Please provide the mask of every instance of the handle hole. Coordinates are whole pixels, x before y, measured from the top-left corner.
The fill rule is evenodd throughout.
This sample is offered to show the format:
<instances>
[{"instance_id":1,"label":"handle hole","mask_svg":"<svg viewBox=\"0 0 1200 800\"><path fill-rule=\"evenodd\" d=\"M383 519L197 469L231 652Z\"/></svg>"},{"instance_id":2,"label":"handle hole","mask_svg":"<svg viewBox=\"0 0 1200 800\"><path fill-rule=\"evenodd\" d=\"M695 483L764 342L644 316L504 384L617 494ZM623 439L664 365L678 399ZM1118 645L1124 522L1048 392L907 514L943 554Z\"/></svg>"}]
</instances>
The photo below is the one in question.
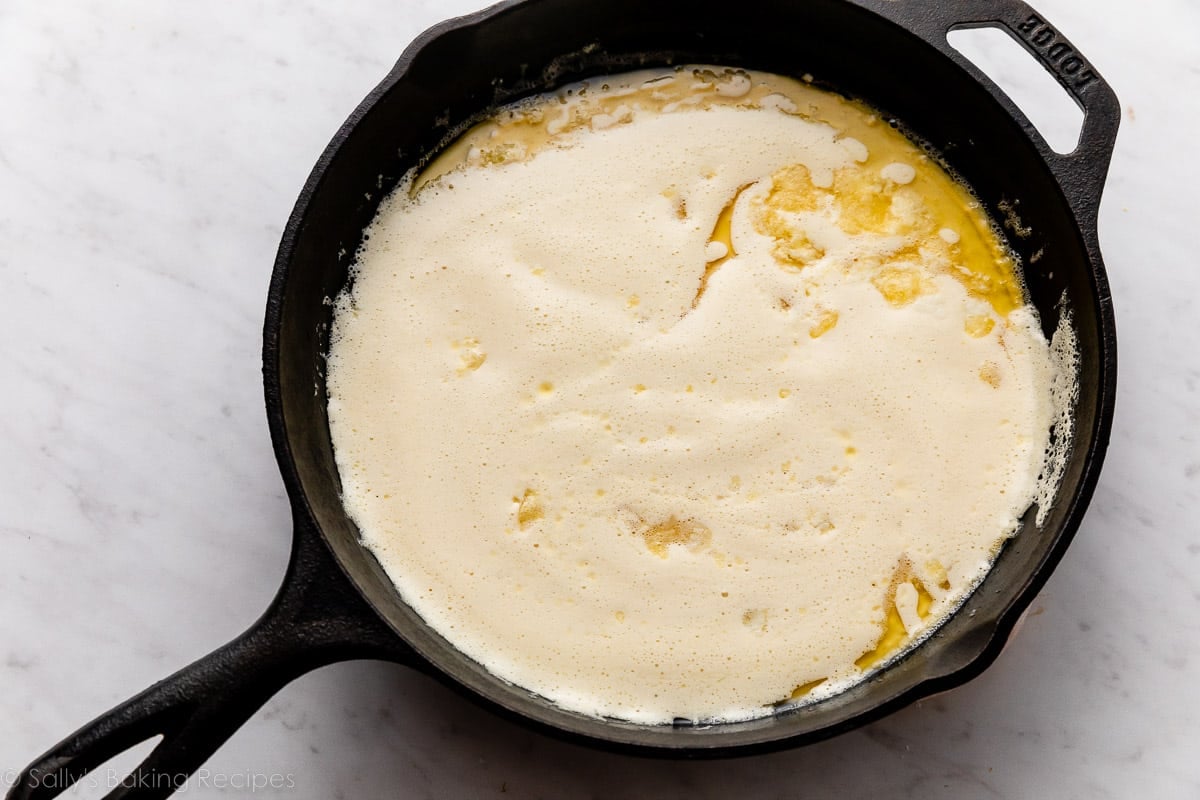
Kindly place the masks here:
<instances>
[{"instance_id":1,"label":"handle hole","mask_svg":"<svg viewBox=\"0 0 1200 800\"><path fill-rule=\"evenodd\" d=\"M60 796L69 800L100 800L121 786L161 741L163 737L158 735L141 742L119 753L90 771L76 782L69 790L63 791L61 786L48 788L56 788L61 792ZM46 776L43 783L50 784L55 776Z\"/></svg>"},{"instance_id":2,"label":"handle hole","mask_svg":"<svg viewBox=\"0 0 1200 800\"><path fill-rule=\"evenodd\" d=\"M1064 155L1074 152L1080 137L1084 116L1084 110L1041 64L1038 60L1003 29L996 27L955 28L947 34L948 43L988 75L1023 112L1053 150Z\"/></svg>"}]
</instances>

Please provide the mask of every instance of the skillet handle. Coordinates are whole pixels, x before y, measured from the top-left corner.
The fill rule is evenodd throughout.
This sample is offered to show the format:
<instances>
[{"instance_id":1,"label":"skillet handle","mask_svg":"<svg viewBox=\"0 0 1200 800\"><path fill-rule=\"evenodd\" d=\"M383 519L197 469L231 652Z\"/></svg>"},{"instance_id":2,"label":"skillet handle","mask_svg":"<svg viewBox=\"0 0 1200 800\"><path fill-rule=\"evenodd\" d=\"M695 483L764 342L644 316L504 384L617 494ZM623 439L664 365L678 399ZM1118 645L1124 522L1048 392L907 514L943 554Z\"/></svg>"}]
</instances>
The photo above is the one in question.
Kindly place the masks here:
<instances>
[{"instance_id":1,"label":"skillet handle","mask_svg":"<svg viewBox=\"0 0 1200 800\"><path fill-rule=\"evenodd\" d=\"M1121 107L1114 91L1085 57L1053 25L1022 0L980 0L976 2L895 2L891 0L866 0L866 5L909 30L950 58L974 77L1020 121L1039 153L1050 167L1083 228L1094 232L1100 200L1121 119ZM1007 33L1032 54L1071 96L1085 113L1078 144L1071 153L1061 154L1052 149L1028 119L993 81L948 42L947 35L952 29L995 27Z\"/></svg>"},{"instance_id":2,"label":"skillet handle","mask_svg":"<svg viewBox=\"0 0 1200 800\"><path fill-rule=\"evenodd\" d=\"M322 540L300 512L288 571L278 595L263 616L239 637L79 729L37 759L20 774L7 796L8 800L42 800L61 794L92 770L135 745L161 735L162 740L129 777L103 776L96 785L111 789L105 800L163 798L184 787L189 777L279 689L306 672L337 661L366 658L390 660L420 668L425 664L371 609L344 576Z\"/></svg>"}]
</instances>

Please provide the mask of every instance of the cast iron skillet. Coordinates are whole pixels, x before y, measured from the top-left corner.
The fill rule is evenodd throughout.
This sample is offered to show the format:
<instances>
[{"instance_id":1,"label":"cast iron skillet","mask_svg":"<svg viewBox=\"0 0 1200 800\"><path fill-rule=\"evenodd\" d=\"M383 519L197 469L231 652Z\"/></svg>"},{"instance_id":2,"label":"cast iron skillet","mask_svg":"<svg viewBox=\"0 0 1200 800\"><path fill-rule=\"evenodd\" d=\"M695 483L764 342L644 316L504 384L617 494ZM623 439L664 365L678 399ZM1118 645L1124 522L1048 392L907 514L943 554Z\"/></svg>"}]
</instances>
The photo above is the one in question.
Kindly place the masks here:
<instances>
[{"instance_id":1,"label":"cast iron skillet","mask_svg":"<svg viewBox=\"0 0 1200 800\"><path fill-rule=\"evenodd\" d=\"M1096 482L1110 430L1115 389L1115 336L1111 301L1096 234L1098 204L1119 121L1119 101L1094 69L1060 34L1020 0L984 0L974 3L898 0L656 0L530 0L507 3L436 27L422 35L341 128L314 168L284 232L270 289L264 332L264 372L267 409L274 446L294 512L293 550L283 586L267 612L245 634L80 729L27 767L9 798L49 798L107 759L158 734L164 738L112 797L161 797L170 794L278 689L307 671L332 662L362 658L388 659L431 674L493 710L557 736L636 754L687 756L742 755L809 743L853 728L977 676L997 656L1022 611L1044 583L1077 529ZM342 509L326 414L324 364L333 298L344 285L350 260L380 200L407 170L424 160L466 122L499 104L591 75L671 63L710 63L817 77L817 81L886 111L935 148L966 179L996 218L1000 203L1013 204L1030 234L1009 239L1025 262L1028 287L1049 334L1065 306L1072 313L1082 355L1076 429L1059 497L1041 529L1029 518L967 603L920 647L840 696L762 719L713 726L680 719L674 725L644 726L570 713L496 678L448 645L403 603ZM1056 155L997 87L946 43L949 29L995 25L1009 32L1056 77L1086 112L1079 146L1071 155Z\"/></svg>"}]
</instances>

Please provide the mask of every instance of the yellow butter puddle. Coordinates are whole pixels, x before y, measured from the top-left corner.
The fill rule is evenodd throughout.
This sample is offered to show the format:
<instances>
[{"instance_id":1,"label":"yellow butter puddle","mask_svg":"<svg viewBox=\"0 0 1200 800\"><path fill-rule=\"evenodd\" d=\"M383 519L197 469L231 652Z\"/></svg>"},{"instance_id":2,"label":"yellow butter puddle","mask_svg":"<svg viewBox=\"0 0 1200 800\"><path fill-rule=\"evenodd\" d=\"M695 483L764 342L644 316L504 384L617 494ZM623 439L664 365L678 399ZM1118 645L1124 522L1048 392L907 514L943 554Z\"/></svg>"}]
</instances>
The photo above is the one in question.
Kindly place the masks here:
<instances>
[{"instance_id":1,"label":"yellow butter puddle","mask_svg":"<svg viewBox=\"0 0 1200 800\"><path fill-rule=\"evenodd\" d=\"M570 134L585 128L600 129L627 124L640 114L701 110L720 105L751 109L768 108L832 126L842 138L857 141L862 158L854 165L835 170L831 185L817 185L801 163L762 177L770 182L769 193L754 209L756 229L775 240L774 256L784 269L800 269L822 254L796 223L796 215L821 209L834 212L839 227L847 234L896 236L896 247L859 265L873 273L872 281L890 304L901 308L932 289L931 279L940 273L957 279L973 296L987 301L1000 319L1024 302L1013 260L973 195L926 153L867 106L784 76L696 66L665 73L645 72L625 85L611 85L603 79L582 82L560 90L551 101L519 105L469 129L426 167L411 186L413 196L435 181L453 182L453 172L464 167L490 167L525 161L547 148L568 146ZM713 272L734 254L730 231L735 196L715 220L710 241L722 244L727 252L705 264L694 303L699 301ZM675 187L664 187L663 194L674 199L679 217L688 217L686 198L675 195ZM976 337L991 330L990 319L973 319L967 332Z\"/></svg>"},{"instance_id":2,"label":"yellow butter puddle","mask_svg":"<svg viewBox=\"0 0 1200 800\"><path fill-rule=\"evenodd\" d=\"M911 632L906 628L899 611L896 599L896 593L901 583L909 583L917 592L916 612L919 618L924 621L928 616L933 604L934 599L919 579L909 576L902 577L899 572L889 591L886 616L882 634L875 647L855 660L855 665L864 672L880 663L898 651L911 637Z\"/></svg>"},{"instance_id":3,"label":"yellow butter puddle","mask_svg":"<svg viewBox=\"0 0 1200 800\"><path fill-rule=\"evenodd\" d=\"M741 195L749 186L749 184L740 188L722 209L717 218L711 235L709 239L709 245L718 245L718 252L724 253L707 262L695 296L692 302L692 308L698 306L712 276L725 262L737 255L732 240L732 221L734 208Z\"/></svg>"},{"instance_id":4,"label":"yellow butter puddle","mask_svg":"<svg viewBox=\"0 0 1200 800\"><path fill-rule=\"evenodd\" d=\"M921 580L914 575L912 565L906 560L902 560L897 566L886 593L886 612L880 636L874 647L855 660L855 666L864 673L879 665L909 645L930 615L935 599L927 590ZM903 619L897 599L897 593L905 583L915 589L915 603L913 608L922 625L910 631ZM828 678L817 678L797 685L788 696L774 705L779 706L790 705L802 700L814 690L827 682ZM948 588L949 584L944 577L944 568L935 563L927 565L930 572L942 575L942 588Z\"/></svg>"}]
</instances>

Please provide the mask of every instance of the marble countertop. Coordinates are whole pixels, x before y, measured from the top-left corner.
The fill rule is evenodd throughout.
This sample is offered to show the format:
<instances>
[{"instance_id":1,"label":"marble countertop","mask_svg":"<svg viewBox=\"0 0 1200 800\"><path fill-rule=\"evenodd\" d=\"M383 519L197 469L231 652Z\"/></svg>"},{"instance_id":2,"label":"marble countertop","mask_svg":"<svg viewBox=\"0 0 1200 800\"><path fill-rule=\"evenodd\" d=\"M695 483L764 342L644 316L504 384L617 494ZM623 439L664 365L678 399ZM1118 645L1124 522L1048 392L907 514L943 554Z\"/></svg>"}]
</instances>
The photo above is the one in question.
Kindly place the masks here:
<instances>
[{"instance_id":1,"label":"marble countertop","mask_svg":"<svg viewBox=\"0 0 1200 800\"><path fill-rule=\"evenodd\" d=\"M336 128L416 34L439 19L474 8L478 0L364 0L343 4L270 0L199 4L9 1L0 15L0 269L6 293L0 347L7 370L0 402L0 786L36 755L82 723L235 636L266 607L283 574L289 546L289 512L267 433L260 378L260 334L268 280L283 224L313 163ZM631 759L563 744L509 725L404 667L365 662L336 665L305 676L278 694L207 763L209 779L186 787L199 797L247 794L246 775L285 775L288 784L256 793L307 797L724 798L857 797L1200 797L1200 444L1199 272L1191 243L1200 215L1200 165L1194 142L1200 116L1200 7L1189 0L1144 0L1139 4L1040 0L1037 7L1079 45L1115 87L1126 112L1099 221L1118 319L1121 360L1118 406L1107 464L1082 529L1007 652L977 681L839 738L799 750L726 762L678 763Z\"/></svg>"}]
</instances>

